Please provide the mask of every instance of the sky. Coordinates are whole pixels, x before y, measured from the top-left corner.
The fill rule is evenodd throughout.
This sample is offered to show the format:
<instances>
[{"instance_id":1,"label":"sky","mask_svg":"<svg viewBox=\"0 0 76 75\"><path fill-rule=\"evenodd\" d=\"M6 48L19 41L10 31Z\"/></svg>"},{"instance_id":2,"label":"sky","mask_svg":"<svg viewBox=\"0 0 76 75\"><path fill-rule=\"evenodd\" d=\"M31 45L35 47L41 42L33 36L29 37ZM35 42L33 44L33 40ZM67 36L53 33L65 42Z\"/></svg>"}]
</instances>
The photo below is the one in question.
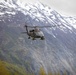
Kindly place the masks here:
<instances>
[{"instance_id":1,"label":"sky","mask_svg":"<svg viewBox=\"0 0 76 75\"><path fill-rule=\"evenodd\" d=\"M38 0L40 2L50 7L55 10L62 15L67 16L76 16L76 0ZM20 0L23 2L28 3L33 3L33 4L37 2L37 0Z\"/></svg>"}]
</instances>

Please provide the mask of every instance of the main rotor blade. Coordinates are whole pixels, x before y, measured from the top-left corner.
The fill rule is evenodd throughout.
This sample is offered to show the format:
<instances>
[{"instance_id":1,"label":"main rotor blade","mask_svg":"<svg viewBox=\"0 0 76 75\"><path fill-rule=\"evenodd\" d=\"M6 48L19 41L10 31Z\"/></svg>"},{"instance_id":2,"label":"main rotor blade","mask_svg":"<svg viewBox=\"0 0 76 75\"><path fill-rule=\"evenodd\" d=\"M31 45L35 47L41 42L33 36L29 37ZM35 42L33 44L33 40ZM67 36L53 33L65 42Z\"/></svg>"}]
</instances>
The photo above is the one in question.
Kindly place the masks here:
<instances>
[{"instance_id":1,"label":"main rotor blade","mask_svg":"<svg viewBox=\"0 0 76 75\"><path fill-rule=\"evenodd\" d=\"M26 25L24 27L36 28L35 27L41 28L45 28L50 27L50 28L54 27L58 27L62 25L58 25L46 26L30 26Z\"/></svg>"}]
</instances>

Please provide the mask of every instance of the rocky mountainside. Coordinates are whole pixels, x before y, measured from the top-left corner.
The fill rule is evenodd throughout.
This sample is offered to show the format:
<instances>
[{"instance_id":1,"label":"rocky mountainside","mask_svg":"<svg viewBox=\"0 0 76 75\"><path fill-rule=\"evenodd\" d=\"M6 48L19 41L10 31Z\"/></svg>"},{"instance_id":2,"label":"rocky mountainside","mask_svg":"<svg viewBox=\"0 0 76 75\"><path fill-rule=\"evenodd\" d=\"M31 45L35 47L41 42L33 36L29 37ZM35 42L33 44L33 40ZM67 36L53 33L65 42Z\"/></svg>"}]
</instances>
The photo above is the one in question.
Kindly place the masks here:
<instances>
[{"instance_id":1,"label":"rocky mountainside","mask_svg":"<svg viewBox=\"0 0 76 75\"><path fill-rule=\"evenodd\" d=\"M23 67L29 72L31 73L32 72L36 74L38 74L39 71L42 66L46 72L52 71L53 72L61 71L59 72L62 73L65 71L67 72L67 75L75 75L76 71L76 25L76 18L74 17L65 17L61 15L57 12L51 8L39 2L33 5L34 4L25 4L18 1L20 0L14 1L16 0L0 0L0 35L0 60L5 61L10 63L15 64L19 66L19 65ZM25 34L21 34L21 32L26 31L24 27L25 24L33 26L33 25L44 26L50 26L54 25L57 27L53 28L48 28L40 29L44 32L45 38L45 40L43 41L39 39L33 41L33 40L28 39L28 36ZM61 27L58 27L58 25L61 25Z\"/></svg>"}]
</instances>

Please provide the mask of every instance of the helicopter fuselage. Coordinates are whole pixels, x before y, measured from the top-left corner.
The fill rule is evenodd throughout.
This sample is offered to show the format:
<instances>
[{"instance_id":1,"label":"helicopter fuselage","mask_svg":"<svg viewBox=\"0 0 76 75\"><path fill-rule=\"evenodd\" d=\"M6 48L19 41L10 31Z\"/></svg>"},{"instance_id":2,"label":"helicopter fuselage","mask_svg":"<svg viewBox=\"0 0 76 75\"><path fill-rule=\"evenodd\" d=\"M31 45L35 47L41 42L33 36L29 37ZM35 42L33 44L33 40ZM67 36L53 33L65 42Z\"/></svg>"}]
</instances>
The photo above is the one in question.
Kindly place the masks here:
<instances>
[{"instance_id":1,"label":"helicopter fuselage","mask_svg":"<svg viewBox=\"0 0 76 75\"><path fill-rule=\"evenodd\" d=\"M44 40L45 39L44 36L43 32L39 29L40 28L36 26L34 29L30 30L28 30L28 26L26 25L25 24L26 30L26 32L29 37L28 38L28 39L32 38L34 40L37 38L41 38L39 39Z\"/></svg>"},{"instance_id":2,"label":"helicopter fuselage","mask_svg":"<svg viewBox=\"0 0 76 75\"><path fill-rule=\"evenodd\" d=\"M41 28L52 27L50 28L54 27L58 27L56 26L60 27L62 25L54 25L50 26L52 25L48 26L30 26L29 27L26 23L24 27L26 27L26 32L22 32L25 33L30 37L28 37L29 39L32 38L33 40L37 38L41 38L39 39L44 40L45 38L43 32L39 29ZM30 28L34 28L32 30L28 30L28 27Z\"/></svg>"},{"instance_id":3,"label":"helicopter fuselage","mask_svg":"<svg viewBox=\"0 0 76 75\"><path fill-rule=\"evenodd\" d=\"M42 39L40 40L44 40L44 35L42 31L37 31L31 30L33 31L29 31L28 34L29 38L32 37L33 39L40 38Z\"/></svg>"}]
</instances>

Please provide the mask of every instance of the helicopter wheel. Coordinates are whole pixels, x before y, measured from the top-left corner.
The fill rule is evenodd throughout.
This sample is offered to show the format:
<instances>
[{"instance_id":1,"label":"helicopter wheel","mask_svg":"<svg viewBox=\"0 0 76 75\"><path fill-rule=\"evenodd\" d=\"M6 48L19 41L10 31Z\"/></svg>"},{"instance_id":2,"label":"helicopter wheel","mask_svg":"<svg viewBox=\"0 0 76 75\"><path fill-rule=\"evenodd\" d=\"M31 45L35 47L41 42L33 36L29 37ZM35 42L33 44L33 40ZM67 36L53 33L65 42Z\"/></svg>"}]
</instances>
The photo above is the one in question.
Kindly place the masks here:
<instances>
[{"instance_id":1,"label":"helicopter wheel","mask_svg":"<svg viewBox=\"0 0 76 75\"><path fill-rule=\"evenodd\" d=\"M42 40L46 39L42 36L41 39Z\"/></svg>"},{"instance_id":2,"label":"helicopter wheel","mask_svg":"<svg viewBox=\"0 0 76 75\"><path fill-rule=\"evenodd\" d=\"M30 39L30 37L27 38Z\"/></svg>"}]
</instances>

